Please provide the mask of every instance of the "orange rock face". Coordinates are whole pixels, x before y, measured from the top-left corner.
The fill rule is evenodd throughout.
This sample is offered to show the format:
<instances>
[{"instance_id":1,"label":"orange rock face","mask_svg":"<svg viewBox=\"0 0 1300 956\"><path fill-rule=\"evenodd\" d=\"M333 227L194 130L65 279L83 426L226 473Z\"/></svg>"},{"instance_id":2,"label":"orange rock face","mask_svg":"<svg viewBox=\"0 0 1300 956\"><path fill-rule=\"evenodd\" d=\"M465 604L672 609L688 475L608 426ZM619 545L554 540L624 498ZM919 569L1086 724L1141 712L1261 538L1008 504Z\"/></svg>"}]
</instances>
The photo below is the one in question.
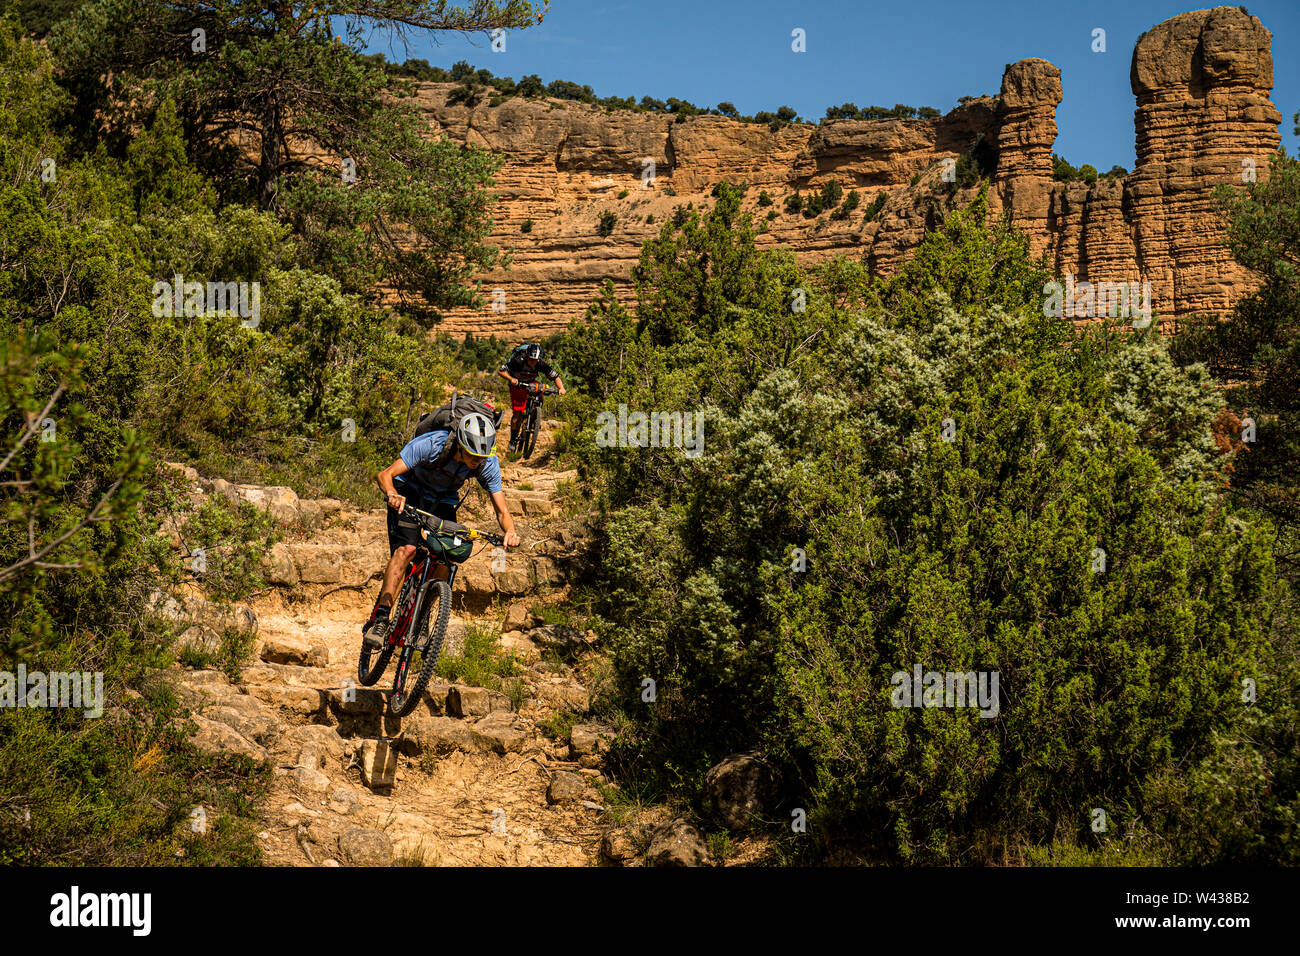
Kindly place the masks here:
<instances>
[{"instance_id":1,"label":"orange rock face","mask_svg":"<svg viewBox=\"0 0 1300 956\"><path fill-rule=\"evenodd\" d=\"M1233 6L1176 15L1141 36L1132 57L1137 167L1127 178L1068 183L1053 181L1051 160L1063 83L1059 69L1042 59L1025 59L1006 67L999 96L978 98L935 120L830 121L778 129L709 116L677 122L670 116L612 110L572 102L511 98L496 107L447 103L452 84L423 84L417 100L433 131L504 154L493 242L514 255L511 267L483 276L483 289L496 308L449 313L444 330L515 338L545 336L584 311L605 279L612 279L625 302L631 298L630 272L644 240L653 237L678 205L708 206L716 182L748 183L745 206L766 228L759 245L789 248L806 266L840 253L860 258L880 274L890 274L954 203L961 204L974 192L948 183L960 158L971 157L990 176L990 213L1008 215L1059 273L1094 282L1150 282L1154 309L1164 321L1197 312L1223 314L1253 283L1232 260L1212 198L1214 187L1268 174L1268 157L1278 148L1281 115L1272 102L1271 35L1258 20ZM832 179L860 193L861 205L845 219L813 218L783 211L787 195L818 189ZM608 211L617 218L609 236L598 235L599 217ZM863 213L881 193L885 204L869 222ZM774 204L758 205L764 191Z\"/></svg>"}]
</instances>

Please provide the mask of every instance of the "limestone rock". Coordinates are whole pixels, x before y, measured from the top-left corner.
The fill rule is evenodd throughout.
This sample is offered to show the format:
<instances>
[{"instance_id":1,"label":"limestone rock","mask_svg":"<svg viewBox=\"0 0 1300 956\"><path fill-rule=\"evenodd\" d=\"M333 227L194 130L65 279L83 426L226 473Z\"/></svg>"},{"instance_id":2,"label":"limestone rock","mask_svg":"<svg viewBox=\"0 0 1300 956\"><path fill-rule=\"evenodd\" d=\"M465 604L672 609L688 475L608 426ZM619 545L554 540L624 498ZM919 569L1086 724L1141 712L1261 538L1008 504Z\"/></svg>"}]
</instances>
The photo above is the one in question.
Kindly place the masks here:
<instances>
[{"instance_id":1,"label":"limestone rock","mask_svg":"<svg viewBox=\"0 0 1300 956\"><path fill-rule=\"evenodd\" d=\"M391 840L384 832L370 828L350 827L342 832L338 839L340 857L348 864L360 866L385 866L391 863L393 858L393 850Z\"/></svg>"},{"instance_id":2,"label":"limestone rock","mask_svg":"<svg viewBox=\"0 0 1300 956\"><path fill-rule=\"evenodd\" d=\"M360 806L360 798L352 791L344 787L338 787L333 790L328 799L328 808L337 813L345 815L350 814Z\"/></svg>"},{"instance_id":3,"label":"limestone rock","mask_svg":"<svg viewBox=\"0 0 1300 956\"><path fill-rule=\"evenodd\" d=\"M685 821L675 820L660 827L652 834L647 852L647 861L651 866L668 867L684 867L705 866L709 864L708 852L702 839L695 827Z\"/></svg>"},{"instance_id":4,"label":"limestone rock","mask_svg":"<svg viewBox=\"0 0 1300 956\"><path fill-rule=\"evenodd\" d=\"M469 725L470 736L476 747L485 752L495 752L499 754L519 752L527 736L525 730L515 722L512 714L504 711L497 711Z\"/></svg>"},{"instance_id":5,"label":"limestone rock","mask_svg":"<svg viewBox=\"0 0 1300 956\"><path fill-rule=\"evenodd\" d=\"M573 760L586 756L594 756L602 752L612 734L610 730L602 725L591 723L575 724L570 730L570 750Z\"/></svg>"},{"instance_id":6,"label":"limestone rock","mask_svg":"<svg viewBox=\"0 0 1300 956\"><path fill-rule=\"evenodd\" d=\"M196 748L206 753L218 753L227 752L244 754L257 762L268 758L265 750L225 723L194 714L190 719L198 726L191 740Z\"/></svg>"},{"instance_id":7,"label":"limestone rock","mask_svg":"<svg viewBox=\"0 0 1300 956\"><path fill-rule=\"evenodd\" d=\"M315 793L324 793L330 789L331 782L328 776L315 768L299 766L294 771L295 782L302 788Z\"/></svg>"},{"instance_id":8,"label":"limestone rock","mask_svg":"<svg viewBox=\"0 0 1300 956\"><path fill-rule=\"evenodd\" d=\"M631 272L644 241L653 238L677 205L711 206L710 190L721 180L750 183L743 209L765 216L755 202L763 189L780 205L791 192L817 190L832 178L861 194L863 206L883 194L885 206L871 223L859 214L837 221L778 215L758 239L760 248L785 247L810 267L840 252L862 258L883 276L895 272L942 216L949 190L940 178L944 161L972 155L992 180L990 216L1006 214L1029 234L1033 253L1047 252L1056 270L1097 281L1151 280L1155 310L1173 319L1197 310L1222 314L1251 284L1227 252L1209 195L1215 184L1241 181L1242 159L1253 159L1261 176L1278 144L1281 115L1268 96L1273 83L1271 36L1260 20L1233 6L1180 14L1145 32L1132 51L1131 84L1136 100L1137 168L1123 180L1098 182L1066 204L1067 185L1051 179L1051 155L1057 134L1056 107L1079 77L1064 76L1046 60L1027 58L1006 67L998 96L977 98L935 119L834 120L769 127L702 115L678 123L666 115L615 110L570 101L512 98L493 108L486 97L471 107L452 97L455 83L418 83L416 103L433 132L500 152L507 160L498 174L494 239L515 249L512 264L484 275L486 284L504 289L513 308L497 315L463 307L448 311L443 328L453 334L541 336L563 329L609 279L622 299L632 294ZM528 517L551 506L542 494L514 494ZM617 216L614 233L602 239L593 227L604 211ZM642 182L643 158L655 162L655 177ZM974 190L957 192L955 202L967 202Z\"/></svg>"},{"instance_id":9,"label":"limestone rock","mask_svg":"<svg viewBox=\"0 0 1300 956\"><path fill-rule=\"evenodd\" d=\"M554 651L562 656L571 656L587 649L587 645L584 634L581 630L571 625L557 624L538 627L528 632L526 636L537 645Z\"/></svg>"},{"instance_id":10,"label":"limestone rock","mask_svg":"<svg viewBox=\"0 0 1300 956\"><path fill-rule=\"evenodd\" d=\"M585 781L581 775L566 771L559 771L553 775L549 783L546 796L548 804L562 803L580 799L585 790Z\"/></svg>"},{"instance_id":11,"label":"limestone rock","mask_svg":"<svg viewBox=\"0 0 1300 956\"><path fill-rule=\"evenodd\" d=\"M510 699L503 693L485 688L462 685L451 685L446 697L446 707L448 715L461 718L485 716L496 711L509 711L513 708Z\"/></svg>"},{"instance_id":12,"label":"limestone rock","mask_svg":"<svg viewBox=\"0 0 1300 956\"><path fill-rule=\"evenodd\" d=\"M292 489L284 486L237 485L236 487L239 497L260 510L268 512L278 523L291 523L298 520L300 515L298 497Z\"/></svg>"},{"instance_id":13,"label":"limestone rock","mask_svg":"<svg viewBox=\"0 0 1300 956\"><path fill-rule=\"evenodd\" d=\"M277 542L270 550L265 563L266 578L270 584L293 587L299 583L299 575L290 550L283 542Z\"/></svg>"},{"instance_id":14,"label":"limestone rock","mask_svg":"<svg viewBox=\"0 0 1300 956\"><path fill-rule=\"evenodd\" d=\"M284 635L264 639L260 654L262 660L273 663L292 664L319 667L325 666L328 662L327 650L323 644Z\"/></svg>"},{"instance_id":15,"label":"limestone rock","mask_svg":"<svg viewBox=\"0 0 1300 956\"><path fill-rule=\"evenodd\" d=\"M756 819L761 819L775 803L778 796L778 783L775 769L765 760L756 754L733 754L713 767L705 774L705 796L716 819L733 831L746 831Z\"/></svg>"},{"instance_id":16,"label":"limestone rock","mask_svg":"<svg viewBox=\"0 0 1300 956\"><path fill-rule=\"evenodd\" d=\"M417 724L404 730L402 739L405 751L415 756L424 754L443 755L456 751L471 752L477 749L469 727L461 720L449 717L432 717L421 721Z\"/></svg>"},{"instance_id":17,"label":"limestone rock","mask_svg":"<svg viewBox=\"0 0 1300 956\"><path fill-rule=\"evenodd\" d=\"M506 632L526 629L532 626L533 616L524 603L516 602L509 605L502 626L502 631Z\"/></svg>"},{"instance_id":18,"label":"limestone rock","mask_svg":"<svg viewBox=\"0 0 1300 956\"><path fill-rule=\"evenodd\" d=\"M398 756L386 740L369 739L363 742L359 756L362 780L365 785L373 790L391 788L395 781Z\"/></svg>"},{"instance_id":19,"label":"limestone rock","mask_svg":"<svg viewBox=\"0 0 1300 956\"><path fill-rule=\"evenodd\" d=\"M617 827L607 830L602 834L600 846L600 856L602 861L608 864L620 866L632 862L638 854L635 842L629 829L624 827Z\"/></svg>"}]
</instances>

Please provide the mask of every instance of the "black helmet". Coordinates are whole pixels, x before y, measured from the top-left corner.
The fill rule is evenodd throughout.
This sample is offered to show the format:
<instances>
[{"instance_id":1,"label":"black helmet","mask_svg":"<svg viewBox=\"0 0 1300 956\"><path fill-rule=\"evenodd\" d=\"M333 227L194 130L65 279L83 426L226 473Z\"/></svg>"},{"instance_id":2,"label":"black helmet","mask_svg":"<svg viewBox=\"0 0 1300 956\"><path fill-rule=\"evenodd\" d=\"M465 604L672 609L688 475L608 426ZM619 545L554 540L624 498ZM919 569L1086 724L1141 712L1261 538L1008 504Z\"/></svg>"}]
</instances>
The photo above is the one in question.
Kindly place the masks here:
<instances>
[{"instance_id":1,"label":"black helmet","mask_svg":"<svg viewBox=\"0 0 1300 956\"><path fill-rule=\"evenodd\" d=\"M540 360L542 357L542 350L539 344L531 344L526 347L525 358L530 359L535 359Z\"/></svg>"}]
</instances>

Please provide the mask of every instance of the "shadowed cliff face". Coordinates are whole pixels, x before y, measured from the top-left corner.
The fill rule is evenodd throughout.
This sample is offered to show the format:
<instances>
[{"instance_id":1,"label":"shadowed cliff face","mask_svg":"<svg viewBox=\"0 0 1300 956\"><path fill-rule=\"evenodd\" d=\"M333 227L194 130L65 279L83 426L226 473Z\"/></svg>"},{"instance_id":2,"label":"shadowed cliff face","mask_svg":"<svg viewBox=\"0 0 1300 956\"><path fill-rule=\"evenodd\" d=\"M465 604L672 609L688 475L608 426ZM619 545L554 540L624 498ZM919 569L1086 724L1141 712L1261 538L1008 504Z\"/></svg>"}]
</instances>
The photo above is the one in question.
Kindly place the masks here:
<instances>
[{"instance_id":1,"label":"shadowed cliff face","mask_svg":"<svg viewBox=\"0 0 1300 956\"><path fill-rule=\"evenodd\" d=\"M1051 160L1063 83L1059 69L1041 58L1007 65L998 97L980 97L936 120L842 120L777 129L708 116L677 122L670 116L617 111L571 102L510 98L500 106L448 104L452 84L423 84L418 101L433 130L503 153L494 241L515 256L511 268L484 276L484 291L504 290L504 310L454 311L443 325L447 331L532 337L559 330L584 310L606 277L629 299L631 270L644 240L655 235L677 205L710 203L709 193L719 180L750 184L744 205L759 223L778 210L760 244L788 247L807 265L842 252L862 259L881 274L891 273L950 206L969 200L974 188L948 196L952 163L969 153L991 174L990 212L1011 217L1058 272L1097 282L1151 282L1154 310L1166 321L1194 312L1225 313L1252 282L1231 259L1210 194L1216 185L1243 182L1243 170L1267 176L1269 155L1278 148L1281 115L1272 102L1271 36L1258 19L1232 6L1180 14L1145 33L1135 47L1131 68L1138 166L1126 179L1066 184L1053 181ZM807 218L783 211L786 196L833 180L860 193L861 205L847 219ZM611 235L601 238L596 226L605 211L618 217ZM863 213L880 193L886 198L879 214L867 222ZM775 204L757 206L763 189Z\"/></svg>"}]
</instances>

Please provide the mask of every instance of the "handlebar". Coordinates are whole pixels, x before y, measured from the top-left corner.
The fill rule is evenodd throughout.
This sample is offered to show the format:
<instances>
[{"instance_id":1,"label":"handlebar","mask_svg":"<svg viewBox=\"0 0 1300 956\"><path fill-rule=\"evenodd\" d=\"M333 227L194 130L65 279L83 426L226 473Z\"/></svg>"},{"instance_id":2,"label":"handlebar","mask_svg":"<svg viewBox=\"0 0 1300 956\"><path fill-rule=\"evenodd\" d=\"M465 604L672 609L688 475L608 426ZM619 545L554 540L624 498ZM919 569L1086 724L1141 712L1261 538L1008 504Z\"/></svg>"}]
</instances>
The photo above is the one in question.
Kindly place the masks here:
<instances>
[{"instance_id":1,"label":"handlebar","mask_svg":"<svg viewBox=\"0 0 1300 956\"><path fill-rule=\"evenodd\" d=\"M458 536L471 540L484 540L494 545L500 546L504 545L504 535L479 530L442 518L409 505L403 510L403 516L415 518L431 533L447 536Z\"/></svg>"},{"instance_id":2,"label":"handlebar","mask_svg":"<svg viewBox=\"0 0 1300 956\"><path fill-rule=\"evenodd\" d=\"M536 382L524 384L527 391L533 394L539 394L543 395L554 394L558 394L558 389L557 387Z\"/></svg>"}]
</instances>

